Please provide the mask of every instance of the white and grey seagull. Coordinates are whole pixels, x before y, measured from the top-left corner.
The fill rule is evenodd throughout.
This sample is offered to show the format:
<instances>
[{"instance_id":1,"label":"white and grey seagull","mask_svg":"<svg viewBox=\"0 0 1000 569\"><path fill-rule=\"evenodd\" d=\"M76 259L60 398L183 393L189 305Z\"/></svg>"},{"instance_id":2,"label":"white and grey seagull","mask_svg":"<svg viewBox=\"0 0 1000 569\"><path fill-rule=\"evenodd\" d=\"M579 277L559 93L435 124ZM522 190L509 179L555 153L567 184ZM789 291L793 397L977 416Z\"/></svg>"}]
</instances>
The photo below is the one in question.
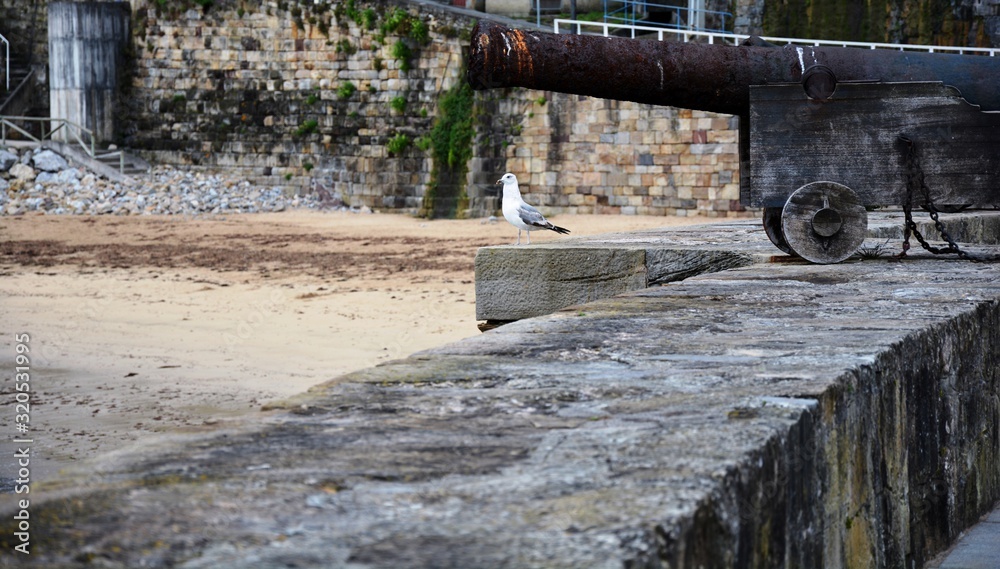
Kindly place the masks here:
<instances>
[{"instance_id":1,"label":"white and grey seagull","mask_svg":"<svg viewBox=\"0 0 1000 569\"><path fill-rule=\"evenodd\" d=\"M511 173L506 173L496 182L503 185L502 211L506 220L518 229L517 245L520 245L521 230L527 231L527 244L530 244L530 232L539 229L547 229L562 234L571 233L567 229L557 226L546 220L539 211L524 201L521 196L516 176Z\"/></svg>"}]
</instances>

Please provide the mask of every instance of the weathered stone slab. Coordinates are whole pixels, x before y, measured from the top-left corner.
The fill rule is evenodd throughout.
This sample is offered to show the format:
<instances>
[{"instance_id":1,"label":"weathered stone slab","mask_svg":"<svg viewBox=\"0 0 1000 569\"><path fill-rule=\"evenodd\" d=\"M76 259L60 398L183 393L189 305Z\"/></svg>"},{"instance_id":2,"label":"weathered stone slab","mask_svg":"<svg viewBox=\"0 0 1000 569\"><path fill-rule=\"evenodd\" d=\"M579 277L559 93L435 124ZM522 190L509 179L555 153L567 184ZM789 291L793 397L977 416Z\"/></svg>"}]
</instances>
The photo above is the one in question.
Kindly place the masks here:
<instances>
[{"instance_id":1,"label":"weathered stone slab","mask_svg":"<svg viewBox=\"0 0 1000 569\"><path fill-rule=\"evenodd\" d=\"M33 554L15 561L26 567L478 567L919 567L1000 499L1000 266L937 259L918 251L908 261L877 259L831 265L761 264L698 276L508 325L477 337L336 379L222 433L161 439L83 466L57 481L32 486ZM0 498L0 564L11 563L12 495Z\"/></svg>"},{"instance_id":2,"label":"weathered stone slab","mask_svg":"<svg viewBox=\"0 0 1000 569\"><path fill-rule=\"evenodd\" d=\"M645 288L652 285L680 280L698 274L751 264L757 251L763 255L766 240L756 221L746 221L700 227L686 231L676 228L563 239L541 245L484 247L476 255L476 294L477 320L510 321L547 314L562 308ZM695 245L689 237L693 231L702 240Z\"/></svg>"},{"instance_id":3,"label":"weathered stone slab","mask_svg":"<svg viewBox=\"0 0 1000 569\"><path fill-rule=\"evenodd\" d=\"M507 246L481 248L476 255L476 296L477 318L483 320L516 320L553 312L568 305L587 302L646 287L647 279L644 251L640 249L604 248L582 248L570 250L552 247L524 249Z\"/></svg>"},{"instance_id":4,"label":"weathered stone slab","mask_svg":"<svg viewBox=\"0 0 1000 569\"><path fill-rule=\"evenodd\" d=\"M564 239L530 246L482 247L476 257L477 320L505 322L547 314L559 309L690 277L787 257L768 241L759 220L741 220L726 223L659 229ZM961 243L1000 244L1000 215L996 212L971 212L944 216L941 220L953 238ZM881 211L870 214L869 235L872 239L901 240L904 221L902 211ZM920 230L931 241L940 241L939 235L930 219L920 211L914 214ZM898 243L885 243L884 254L898 253ZM872 240L871 247L882 244ZM914 238L912 246L919 246Z\"/></svg>"}]
</instances>

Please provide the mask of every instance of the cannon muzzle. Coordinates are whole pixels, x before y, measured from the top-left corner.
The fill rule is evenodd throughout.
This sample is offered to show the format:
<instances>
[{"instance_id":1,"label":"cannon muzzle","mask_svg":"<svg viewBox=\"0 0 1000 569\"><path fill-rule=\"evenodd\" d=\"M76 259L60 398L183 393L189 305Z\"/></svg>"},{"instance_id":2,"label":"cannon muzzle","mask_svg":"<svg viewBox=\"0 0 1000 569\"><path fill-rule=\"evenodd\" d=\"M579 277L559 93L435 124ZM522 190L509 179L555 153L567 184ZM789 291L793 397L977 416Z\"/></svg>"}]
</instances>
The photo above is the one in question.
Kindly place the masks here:
<instances>
[{"instance_id":1,"label":"cannon muzzle","mask_svg":"<svg viewBox=\"0 0 1000 569\"><path fill-rule=\"evenodd\" d=\"M985 110L1000 110L1000 58L920 52L831 47L767 46L755 41L739 46L670 42L582 35L566 35L510 28L482 19L473 30L468 78L473 89L520 87L746 116L749 111L749 86L802 81L813 69L823 69L820 92L830 80L898 82L938 81L956 87L968 101Z\"/></svg>"}]
</instances>

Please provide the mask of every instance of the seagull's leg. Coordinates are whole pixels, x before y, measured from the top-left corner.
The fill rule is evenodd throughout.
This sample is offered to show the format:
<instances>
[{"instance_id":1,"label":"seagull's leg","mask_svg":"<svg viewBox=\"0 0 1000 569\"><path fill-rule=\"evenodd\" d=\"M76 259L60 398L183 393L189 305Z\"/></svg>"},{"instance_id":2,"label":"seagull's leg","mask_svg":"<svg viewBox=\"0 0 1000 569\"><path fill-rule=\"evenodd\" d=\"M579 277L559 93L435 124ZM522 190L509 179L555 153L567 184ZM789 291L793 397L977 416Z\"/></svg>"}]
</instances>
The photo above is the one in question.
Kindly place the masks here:
<instances>
[{"instance_id":1,"label":"seagull's leg","mask_svg":"<svg viewBox=\"0 0 1000 569\"><path fill-rule=\"evenodd\" d=\"M530 230L526 232L527 234L527 244L530 245Z\"/></svg>"},{"instance_id":2,"label":"seagull's leg","mask_svg":"<svg viewBox=\"0 0 1000 569\"><path fill-rule=\"evenodd\" d=\"M521 231L521 229L518 229L518 235L516 245L520 245Z\"/></svg>"}]
</instances>

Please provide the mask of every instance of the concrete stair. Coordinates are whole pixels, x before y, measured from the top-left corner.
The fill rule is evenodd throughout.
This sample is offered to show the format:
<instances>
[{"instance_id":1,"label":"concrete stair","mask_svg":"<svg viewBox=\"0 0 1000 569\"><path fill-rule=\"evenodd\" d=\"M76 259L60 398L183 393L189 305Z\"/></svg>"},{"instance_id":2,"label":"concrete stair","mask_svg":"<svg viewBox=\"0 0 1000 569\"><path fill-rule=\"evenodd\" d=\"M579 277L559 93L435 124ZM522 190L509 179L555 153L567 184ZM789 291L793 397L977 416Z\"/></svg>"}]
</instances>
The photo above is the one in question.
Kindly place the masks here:
<instances>
[{"instance_id":1,"label":"concrete stair","mask_svg":"<svg viewBox=\"0 0 1000 569\"><path fill-rule=\"evenodd\" d=\"M134 176L147 173L150 169L150 164L141 158L116 147L112 145L106 148L96 150L94 160L110 168L117 170L126 176Z\"/></svg>"}]
</instances>

